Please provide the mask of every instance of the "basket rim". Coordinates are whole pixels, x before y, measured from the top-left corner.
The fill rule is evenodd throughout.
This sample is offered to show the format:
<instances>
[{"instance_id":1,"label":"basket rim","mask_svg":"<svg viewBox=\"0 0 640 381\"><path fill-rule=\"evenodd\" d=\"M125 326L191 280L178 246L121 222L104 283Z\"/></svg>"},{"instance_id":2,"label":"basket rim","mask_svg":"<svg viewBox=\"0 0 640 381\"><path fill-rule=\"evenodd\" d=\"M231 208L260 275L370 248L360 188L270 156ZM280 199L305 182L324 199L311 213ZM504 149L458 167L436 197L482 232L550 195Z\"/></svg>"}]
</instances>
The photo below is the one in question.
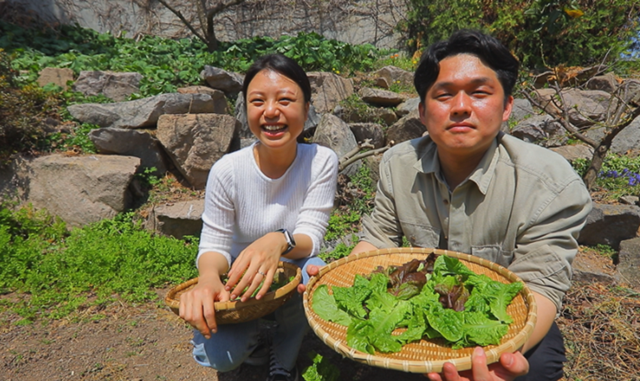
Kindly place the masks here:
<instances>
[{"instance_id":1,"label":"basket rim","mask_svg":"<svg viewBox=\"0 0 640 381\"><path fill-rule=\"evenodd\" d=\"M306 290L303 295L303 302L305 313L311 327L318 337L327 345L344 356L356 361L375 366L407 372L420 373L441 372L444 363L448 362L453 364L459 371L471 369L471 356L442 360L402 360L394 359L378 353L374 355L358 351L346 345L346 341L339 340L334 338L322 328L311 313L311 291L316 283L326 274L336 268L347 263L365 258L393 254L416 254L427 255L431 253L453 257L477 264L490 269L498 273L513 282L520 281L525 285L520 292L523 297L528 308L527 316L524 327L510 340L490 349L484 348L488 364L499 362L500 354L508 352L514 352L522 347L533 331L537 318L537 306L534 295L524 282L514 273L500 265L482 258L468 254L447 250L428 248L390 248L352 254L331 263L321 268L317 276L311 277L306 286Z\"/></svg>"},{"instance_id":2,"label":"basket rim","mask_svg":"<svg viewBox=\"0 0 640 381\"><path fill-rule=\"evenodd\" d=\"M277 268L287 268L291 271L295 271L294 279L276 290L268 292L260 299L250 298L244 302L239 301L241 300L222 302L215 302L214 307L215 311L220 312L224 311L237 310L250 307L256 304L261 304L284 297L295 290L301 281L302 277L301 269L293 263L284 261L280 261ZM180 300L175 298L178 293L190 287L198 282L198 277L195 277L172 288L165 297L165 304L174 310L179 310Z\"/></svg>"}]
</instances>

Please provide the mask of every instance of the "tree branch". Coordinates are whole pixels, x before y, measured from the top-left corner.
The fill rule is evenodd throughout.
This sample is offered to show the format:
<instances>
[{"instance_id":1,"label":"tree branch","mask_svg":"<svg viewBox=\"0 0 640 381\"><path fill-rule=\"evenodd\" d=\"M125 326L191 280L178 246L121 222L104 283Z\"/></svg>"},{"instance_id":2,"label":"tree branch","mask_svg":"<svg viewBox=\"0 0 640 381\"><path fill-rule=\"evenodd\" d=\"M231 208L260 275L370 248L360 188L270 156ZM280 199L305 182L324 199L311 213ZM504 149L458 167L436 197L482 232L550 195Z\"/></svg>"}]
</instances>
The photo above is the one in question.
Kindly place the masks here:
<instances>
[{"instance_id":1,"label":"tree branch","mask_svg":"<svg viewBox=\"0 0 640 381\"><path fill-rule=\"evenodd\" d=\"M197 37L205 43L208 43L205 37L200 34L182 14L181 12L177 10L172 7L164 0L157 0L162 4L179 18L188 29Z\"/></svg>"}]
</instances>

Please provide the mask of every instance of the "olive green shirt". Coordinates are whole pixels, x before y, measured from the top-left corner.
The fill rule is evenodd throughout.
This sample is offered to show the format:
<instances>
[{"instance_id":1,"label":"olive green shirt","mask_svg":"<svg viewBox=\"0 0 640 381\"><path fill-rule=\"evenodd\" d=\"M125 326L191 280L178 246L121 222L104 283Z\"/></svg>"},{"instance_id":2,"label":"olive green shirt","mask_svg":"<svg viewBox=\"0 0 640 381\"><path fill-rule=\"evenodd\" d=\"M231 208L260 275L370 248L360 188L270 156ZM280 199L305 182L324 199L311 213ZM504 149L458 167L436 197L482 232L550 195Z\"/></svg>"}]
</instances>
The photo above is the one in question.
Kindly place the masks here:
<instances>
[{"instance_id":1,"label":"olive green shirt","mask_svg":"<svg viewBox=\"0 0 640 381\"><path fill-rule=\"evenodd\" d=\"M519 276L532 290L549 298L560 311L564 294L571 286L571 264L578 250L577 238L591 209L591 198L582 180L563 157L549 150L500 133L477 167L466 180L450 192L440 168L436 145L428 136L399 144L385 153L380 165L380 176L372 216L365 216L363 224L364 233L363 240L379 248L398 247L404 235L413 247L438 248L467 253L487 259L508 268Z\"/></svg>"}]
</instances>

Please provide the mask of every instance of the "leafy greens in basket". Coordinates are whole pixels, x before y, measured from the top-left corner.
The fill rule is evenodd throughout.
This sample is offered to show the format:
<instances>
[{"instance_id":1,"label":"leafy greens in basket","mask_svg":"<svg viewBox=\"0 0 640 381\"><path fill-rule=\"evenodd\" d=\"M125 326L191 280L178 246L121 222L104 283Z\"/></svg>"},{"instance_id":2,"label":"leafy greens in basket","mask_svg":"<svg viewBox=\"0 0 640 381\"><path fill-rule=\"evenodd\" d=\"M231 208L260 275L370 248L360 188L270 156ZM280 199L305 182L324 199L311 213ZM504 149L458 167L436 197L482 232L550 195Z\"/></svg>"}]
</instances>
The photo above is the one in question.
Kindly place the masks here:
<instances>
[{"instance_id":1,"label":"leafy greens in basket","mask_svg":"<svg viewBox=\"0 0 640 381\"><path fill-rule=\"evenodd\" d=\"M400 351L403 345L424 338L429 339L442 338L455 349L474 346L498 345L508 330L508 325L513 321L506 308L524 285L520 282L506 284L493 280L486 275L474 273L457 259L443 255L437 257L432 253L428 258L422 261L415 259L399 267L391 266L386 269L379 267L368 276L356 275L352 287L332 287L330 291L327 285L320 285L314 292L312 306L315 313L323 319L347 326L347 345L360 351L372 354L376 351L387 353ZM400 335L391 335L396 328L407 328Z\"/></svg>"}]
</instances>

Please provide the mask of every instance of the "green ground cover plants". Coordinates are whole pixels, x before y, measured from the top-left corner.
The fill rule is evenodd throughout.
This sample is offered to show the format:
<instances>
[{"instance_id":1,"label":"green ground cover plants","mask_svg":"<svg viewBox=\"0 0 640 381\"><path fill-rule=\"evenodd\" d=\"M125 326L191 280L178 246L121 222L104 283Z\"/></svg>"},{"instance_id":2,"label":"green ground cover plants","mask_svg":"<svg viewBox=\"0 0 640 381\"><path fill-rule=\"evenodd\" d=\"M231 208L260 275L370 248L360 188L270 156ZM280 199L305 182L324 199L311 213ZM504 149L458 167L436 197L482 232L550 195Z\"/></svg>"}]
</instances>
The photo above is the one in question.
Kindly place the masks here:
<instances>
[{"instance_id":1,"label":"green ground cover plants","mask_svg":"<svg viewBox=\"0 0 640 381\"><path fill-rule=\"evenodd\" d=\"M19 79L27 84L36 80L39 72L46 67L59 67L72 69L76 75L82 70L109 70L121 72L137 72L143 75L139 93L131 98L144 97L169 92L175 92L178 86L201 83L200 73L206 64L235 72L245 72L253 61L261 55L278 52L295 59L307 71L318 71L337 72L344 74L372 69L378 59L388 54L389 50L381 50L369 44L354 45L326 38L316 33L300 33L295 36L283 36L278 39L258 36L251 39L243 39L230 42L222 42L218 50L210 53L203 42L192 37L176 40L151 36L145 36L138 40L123 37L115 37L107 33L101 33L75 26L62 26L56 30L43 30L26 29L0 21L0 47L12 54L12 69L27 71Z\"/></svg>"},{"instance_id":2,"label":"green ground cover plants","mask_svg":"<svg viewBox=\"0 0 640 381\"><path fill-rule=\"evenodd\" d=\"M80 228L68 230L63 222L49 215L44 211L36 211L29 206L14 212L4 205L0 211L0 294L17 292L28 296L11 302L6 298L0 310L10 310L19 315L27 322L42 318L58 318L68 315L82 306L111 302L115 297L131 303L157 300L157 295L152 289L178 283L196 276L194 262L198 244L195 238L183 240L155 235L143 229L140 223L134 221L132 213L123 214L109 220L105 220Z\"/></svg>"},{"instance_id":3,"label":"green ground cover plants","mask_svg":"<svg viewBox=\"0 0 640 381\"><path fill-rule=\"evenodd\" d=\"M615 200L622 196L630 195L635 196L640 195L640 157L631 157L624 155L618 155L614 153L609 153L606 157L596 181L597 186L606 191L608 199ZM581 158L573 161L572 165L576 171L580 176L584 176L590 164L590 160Z\"/></svg>"}]
</instances>

